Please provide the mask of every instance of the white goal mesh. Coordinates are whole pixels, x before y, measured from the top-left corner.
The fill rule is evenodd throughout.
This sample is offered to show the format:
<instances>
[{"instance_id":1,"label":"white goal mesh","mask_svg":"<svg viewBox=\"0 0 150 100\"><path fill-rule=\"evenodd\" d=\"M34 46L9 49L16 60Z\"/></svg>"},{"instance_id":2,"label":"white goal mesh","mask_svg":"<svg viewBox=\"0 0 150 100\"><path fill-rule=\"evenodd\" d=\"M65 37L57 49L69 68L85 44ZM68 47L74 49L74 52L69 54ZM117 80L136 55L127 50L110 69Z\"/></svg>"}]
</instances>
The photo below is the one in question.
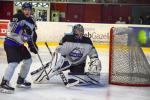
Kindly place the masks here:
<instances>
[{"instance_id":1,"label":"white goal mesh","mask_svg":"<svg viewBox=\"0 0 150 100\"><path fill-rule=\"evenodd\" d=\"M150 66L142 49L138 43L135 35L130 28L114 28L111 30L110 37L110 69L109 80L110 84L122 85L139 86L150 86Z\"/></svg>"}]
</instances>

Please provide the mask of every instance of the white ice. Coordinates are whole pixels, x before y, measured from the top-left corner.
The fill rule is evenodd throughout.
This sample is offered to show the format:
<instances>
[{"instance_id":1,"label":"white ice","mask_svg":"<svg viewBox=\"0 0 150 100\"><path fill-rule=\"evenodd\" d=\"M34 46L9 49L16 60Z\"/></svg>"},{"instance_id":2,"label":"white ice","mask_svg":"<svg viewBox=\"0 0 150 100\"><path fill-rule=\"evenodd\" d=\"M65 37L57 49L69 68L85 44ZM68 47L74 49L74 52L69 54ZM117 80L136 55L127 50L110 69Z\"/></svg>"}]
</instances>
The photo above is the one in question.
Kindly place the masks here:
<instances>
[{"instance_id":1,"label":"white ice","mask_svg":"<svg viewBox=\"0 0 150 100\"><path fill-rule=\"evenodd\" d=\"M102 86L98 87L75 87L67 88L62 84L32 84L32 88L30 89L22 89L16 88L16 90L14 94L6 94L0 93L0 100L150 100L150 87L131 87L123 86L109 85L107 81L108 81L108 56L108 50L100 49L98 49L100 58L102 63L102 73L106 73L104 74L102 74L101 79ZM5 54L3 50L2 46L0 46L0 80L2 79L4 72L7 67L6 55ZM45 48L47 47L39 47L40 51L40 54L43 60L43 62L47 62L50 60L50 56L48 50ZM35 69L36 69L41 66L37 56L33 54L32 53L33 63L30 71L32 71ZM13 77L11 81L11 85L15 87L16 83L17 75L19 71L20 67L21 66L18 66ZM29 74L27 79L30 81L32 81L30 74ZM54 51L54 48L56 47L51 47L52 51Z\"/></svg>"}]
</instances>

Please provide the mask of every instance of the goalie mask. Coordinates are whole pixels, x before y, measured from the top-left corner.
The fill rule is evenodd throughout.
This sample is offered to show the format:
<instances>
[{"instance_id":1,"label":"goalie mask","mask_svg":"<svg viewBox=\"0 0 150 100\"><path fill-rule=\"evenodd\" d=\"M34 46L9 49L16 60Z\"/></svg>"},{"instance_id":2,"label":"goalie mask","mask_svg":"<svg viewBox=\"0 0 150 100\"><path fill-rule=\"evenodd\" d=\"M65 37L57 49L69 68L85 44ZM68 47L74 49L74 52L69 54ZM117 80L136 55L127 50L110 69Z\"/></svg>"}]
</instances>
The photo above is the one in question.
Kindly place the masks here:
<instances>
[{"instance_id":1,"label":"goalie mask","mask_svg":"<svg viewBox=\"0 0 150 100\"><path fill-rule=\"evenodd\" d=\"M84 33L84 29L82 25L80 24L76 24L73 28L73 34L78 38L82 38L82 37Z\"/></svg>"}]
</instances>

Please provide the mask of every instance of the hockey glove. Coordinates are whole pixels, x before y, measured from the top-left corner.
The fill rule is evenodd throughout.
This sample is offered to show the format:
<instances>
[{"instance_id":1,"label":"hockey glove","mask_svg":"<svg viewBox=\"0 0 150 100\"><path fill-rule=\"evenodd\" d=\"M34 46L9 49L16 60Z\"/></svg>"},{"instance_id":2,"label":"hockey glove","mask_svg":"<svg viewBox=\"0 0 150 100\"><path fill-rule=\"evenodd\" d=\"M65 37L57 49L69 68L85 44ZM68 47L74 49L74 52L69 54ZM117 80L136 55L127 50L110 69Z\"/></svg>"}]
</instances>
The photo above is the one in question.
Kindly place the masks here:
<instances>
[{"instance_id":1,"label":"hockey glove","mask_svg":"<svg viewBox=\"0 0 150 100\"><path fill-rule=\"evenodd\" d=\"M33 52L35 54L39 53L38 52L38 47L35 42L34 44L29 42L28 41L28 46L31 52Z\"/></svg>"},{"instance_id":2,"label":"hockey glove","mask_svg":"<svg viewBox=\"0 0 150 100\"><path fill-rule=\"evenodd\" d=\"M88 70L90 73L100 73L101 69L101 63L99 59L97 58L92 58L91 57L90 62Z\"/></svg>"}]
</instances>

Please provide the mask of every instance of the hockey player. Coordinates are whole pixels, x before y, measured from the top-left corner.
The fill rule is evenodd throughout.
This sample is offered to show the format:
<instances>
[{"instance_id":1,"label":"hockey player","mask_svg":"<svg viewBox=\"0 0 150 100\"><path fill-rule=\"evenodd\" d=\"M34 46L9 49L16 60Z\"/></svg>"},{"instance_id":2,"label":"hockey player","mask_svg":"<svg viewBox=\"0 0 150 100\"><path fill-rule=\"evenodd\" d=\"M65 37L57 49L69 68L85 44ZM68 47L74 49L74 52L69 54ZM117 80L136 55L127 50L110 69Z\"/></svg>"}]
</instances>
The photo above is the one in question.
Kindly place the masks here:
<instances>
[{"instance_id":1,"label":"hockey player","mask_svg":"<svg viewBox=\"0 0 150 100\"><path fill-rule=\"evenodd\" d=\"M69 59L71 62L72 63L70 69L69 67L70 73L79 74L84 74L85 71L84 70L86 62L87 56L89 56L92 63L91 64L93 63L94 65L94 61L98 62L98 65L96 66L98 71L100 71L101 70L100 61L98 57L98 55L96 49L94 47L90 38L83 36L84 34L84 29L82 25L80 24L78 24L73 27L73 31L71 32L74 34L69 35L65 35L62 39L60 43L60 45L57 49L56 52L61 53L61 55Z\"/></svg>"},{"instance_id":2,"label":"hockey player","mask_svg":"<svg viewBox=\"0 0 150 100\"><path fill-rule=\"evenodd\" d=\"M101 63L98 57L98 55L96 49L94 47L90 38L84 36L84 29L82 25L80 24L78 24L74 26L72 30L72 34L68 35L65 35L62 39L59 46L57 48L55 52L55 56L53 58L51 66L52 70L50 74L48 71L49 75L49 78L53 77L55 75L59 74L59 72L66 70L70 70L70 75L85 75L85 68L87 56L89 56L90 60L90 64L89 71L91 73L100 73L101 69ZM68 82L72 83L77 80L74 79L76 78L71 77L72 78L68 79ZM39 80L42 80L44 75L41 75L40 73ZM69 64L66 63L69 62ZM37 77L36 80L37 82ZM48 70L47 68L46 70ZM46 80L46 77L45 78Z\"/></svg>"},{"instance_id":3,"label":"hockey player","mask_svg":"<svg viewBox=\"0 0 150 100\"><path fill-rule=\"evenodd\" d=\"M96 49L94 47L92 42L90 38L84 36L84 29L82 25L80 24L78 24L74 26L72 30L72 34L70 35L65 35L62 39L60 43L60 45L56 50L56 52L60 53L63 57L67 58L71 63L71 65L68 69L70 70L70 75L84 75L85 73L85 68L87 56L89 56L90 60L90 65L89 69L88 69L90 73L100 73L101 69L101 63L98 57L98 55ZM59 70L63 69L64 71L64 68L59 68ZM53 69L57 69L55 66Z\"/></svg>"},{"instance_id":4,"label":"hockey player","mask_svg":"<svg viewBox=\"0 0 150 100\"><path fill-rule=\"evenodd\" d=\"M22 88L29 88L31 87L31 83L25 80L29 71L31 63L32 63L31 55L27 49L24 45L24 43L28 42L28 46L30 50L30 51L36 54L38 49L35 42L36 42L37 34L36 36L35 29L35 23L31 17L31 15L32 5L29 3L24 3L22 6L22 13L18 13L14 15L9 24L10 30L10 34L7 35L4 42L4 47L7 57L8 66L4 74L0 87L1 92L8 93L13 93L15 89L9 85L9 83L13 75L16 68L21 61L23 62L20 72L18 75L17 83L17 87Z\"/></svg>"}]
</instances>

